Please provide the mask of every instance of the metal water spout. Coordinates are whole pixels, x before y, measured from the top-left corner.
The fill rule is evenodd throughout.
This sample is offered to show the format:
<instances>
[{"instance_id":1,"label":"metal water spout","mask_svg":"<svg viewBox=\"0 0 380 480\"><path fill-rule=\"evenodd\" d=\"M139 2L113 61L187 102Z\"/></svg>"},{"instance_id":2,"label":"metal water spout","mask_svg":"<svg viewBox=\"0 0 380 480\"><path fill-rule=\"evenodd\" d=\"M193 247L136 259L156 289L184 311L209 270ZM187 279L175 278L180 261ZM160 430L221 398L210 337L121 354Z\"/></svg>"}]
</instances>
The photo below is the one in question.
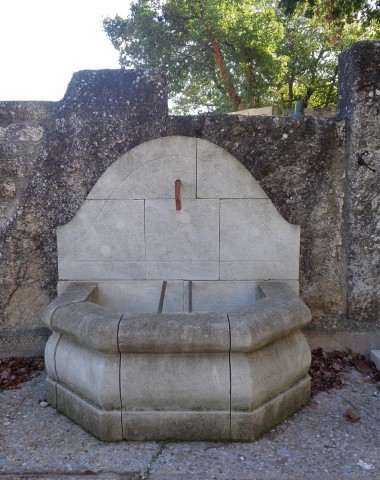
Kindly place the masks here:
<instances>
[{"instance_id":1,"label":"metal water spout","mask_svg":"<svg viewBox=\"0 0 380 480\"><path fill-rule=\"evenodd\" d=\"M177 179L175 182L175 194L176 206L176 210L179 211L181 210L181 187L182 183L181 180Z\"/></svg>"}]
</instances>

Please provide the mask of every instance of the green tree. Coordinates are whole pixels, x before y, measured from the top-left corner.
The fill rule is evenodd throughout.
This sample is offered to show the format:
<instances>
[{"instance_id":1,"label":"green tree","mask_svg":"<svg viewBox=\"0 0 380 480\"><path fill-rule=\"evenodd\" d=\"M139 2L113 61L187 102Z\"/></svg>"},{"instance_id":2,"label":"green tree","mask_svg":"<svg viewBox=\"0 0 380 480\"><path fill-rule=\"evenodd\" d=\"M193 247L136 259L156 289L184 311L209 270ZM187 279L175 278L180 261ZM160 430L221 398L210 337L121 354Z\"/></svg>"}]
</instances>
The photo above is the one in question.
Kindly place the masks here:
<instances>
[{"instance_id":1,"label":"green tree","mask_svg":"<svg viewBox=\"0 0 380 480\"><path fill-rule=\"evenodd\" d=\"M157 67L167 75L170 95L176 110L187 111L202 107L210 110L229 111L265 104L273 98L275 86L282 71L284 61L277 55L277 48L283 37L284 29L277 17L273 2L262 0L215 0L138 0L131 6L131 16L125 20L119 17L104 20L104 28L114 45L120 53L120 64L126 67Z\"/></svg>"},{"instance_id":2,"label":"green tree","mask_svg":"<svg viewBox=\"0 0 380 480\"><path fill-rule=\"evenodd\" d=\"M310 17L315 16L322 16L327 20L350 22L354 21L358 15L361 17L361 22L365 24L369 24L373 23L380 24L380 0L324 0L321 2L317 0L280 0L279 4L287 15L294 15L298 7L304 8L306 15Z\"/></svg>"},{"instance_id":3,"label":"green tree","mask_svg":"<svg viewBox=\"0 0 380 480\"><path fill-rule=\"evenodd\" d=\"M380 38L379 27L375 18L370 19L368 14L364 14L357 9L367 1L361 0L348 0L343 2L339 0L288 0L281 3L287 7L283 21L286 31L285 39L280 49L281 53L287 58L283 85L278 90L277 102L281 105L290 107L295 99L303 99L308 107L325 107L337 104L337 89L338 57L341 52L358 40L367 39L374 40Z\"/></svg>"},{"instance_id":4,"label":"green tree","mask_svg":"<svg viewBox=\"0 0 380 480\"><path fill-rule=\"evenodd\" d=\"M132 4L130 16L125 19L118 17L104 19L104 29L120 55L120 64L125 67L142 68L154 67L166 73L172 109L175 113L187 113L199 110L223 112L267 105L275 103L283 107L292 106L293 101L302 98L310 106L327 106L336 103L337 59L340 52L356 41L364 38L375 39L380 37L378 25L367 9L365 15L358 11L358 5L373 4L370 0L347 0L352 7L348 8L342 0L261 0L137 0ZM338 13L330 6L343 3Z\"/></svg>"}]
</instances>

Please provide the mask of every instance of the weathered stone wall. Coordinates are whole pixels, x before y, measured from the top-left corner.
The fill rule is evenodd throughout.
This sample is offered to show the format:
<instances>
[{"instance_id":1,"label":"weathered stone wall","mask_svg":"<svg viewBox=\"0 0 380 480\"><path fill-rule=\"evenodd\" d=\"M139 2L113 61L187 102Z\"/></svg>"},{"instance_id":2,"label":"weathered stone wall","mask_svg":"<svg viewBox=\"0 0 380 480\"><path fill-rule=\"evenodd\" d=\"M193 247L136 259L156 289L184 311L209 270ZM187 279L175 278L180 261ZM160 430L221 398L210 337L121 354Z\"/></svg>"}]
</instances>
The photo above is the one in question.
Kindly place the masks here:
<instances>
[{"instance_id":1,"label":"weathered stone wall","mask_svg":"<svg viewBox=\"0 0 380 480\"><path fill-rule=\"evenodd\" d=\"M0 355L41 353L47 332L41 328L40 317L42 308L54 297L57 277L55 229L71 219L101 174L122 154L145 141L167 135L183 135L204 138L224 148L239 159L252 173L286 220L301 226L301 251L300 284L301 296L313 312L313 328L319 330L380 331L379 312L379 245L380 241L379 136L379 42L358 44L341 56L339 119L207 115L191 117L167 117L165 80L155 71L86 71L75 74L62 101L53 103L29 102L0 102ZM364 167L363 161L376 171Z\"/></svg>"},{"instance_id":2,"label":"weathered stone wall","mask_svg":"<svg viewBox=\"0 0 380 480\"><path fill-rule=\"evenodd\" d=\"M347 177L347 260L348 264L347 287L347 317L374 324L380 322L380 42L360 42L341 55L339 67L339 85L340 97L337 114L346 119L347 150L346 155Z\"/></svg>"},{"instance_id":3,"label":"weathered stone wall","mask_svg":"<svg viewBox=\"0 0 380 480\"><path fill-rule=\"evenodd\" d=\"M0 305L0 357L15 352L30 354L40 350L47 332L42 329L40 319L41 311L54 296L57 277L56 242L56 227L65 224L72 218L94 184L107 167L124 152L143 142L166 134L167 100L165 80L155 71L85 71L75 74L62 101L54 103L28 102L0 102L0 203L2 217L0 225L0 284L1 288Z\"/></svg>"}]
</instances>

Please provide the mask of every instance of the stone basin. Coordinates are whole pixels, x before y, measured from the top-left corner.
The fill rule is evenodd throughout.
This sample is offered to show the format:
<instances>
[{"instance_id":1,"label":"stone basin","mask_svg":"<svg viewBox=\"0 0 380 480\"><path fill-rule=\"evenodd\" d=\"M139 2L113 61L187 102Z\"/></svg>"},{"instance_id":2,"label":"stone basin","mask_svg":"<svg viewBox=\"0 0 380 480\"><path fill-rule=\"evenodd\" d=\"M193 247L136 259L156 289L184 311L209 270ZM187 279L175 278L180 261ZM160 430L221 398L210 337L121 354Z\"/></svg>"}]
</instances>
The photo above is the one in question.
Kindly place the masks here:
<instances>
[{"instance_id":1,"label":"stone basin","mask_svg":"<svg viewBox=\"0 0 380 480\"><path fill-rule=\"evenodd\" d=\"M58 260L59 268L58 297L48 308L43 321L53 332L46 346L47 389L50 404L102 440L253 440L306 404L310 397L310 380L307 373L311 359L310 350L301 330L311 319L310 311L298 296L299 227L290 224L283 219L250 173L232 156L209 142L188 137L167 137L140 145L116 161L101 177L74 218L58 230Z\"/></svg>"},{"instance_id":2,"label":"stone basin","mask_svg":"<svg viewBox=\"0 0 380 480\"><path fill-rule=\"evenodd\" d=\"M72 283L51 305L43 321L56 332L50 338L46 348L47 383L50 403L102 440L238 440L251 441L292 414L308 402L310 394L310 380L307 374L310 363L310 349L300 329L310 321L310 313L289 285L277 281L257 284L261 299L254 303L223 313L124 313L96 304L97 284Z\"/></svg>"}]
</instances>

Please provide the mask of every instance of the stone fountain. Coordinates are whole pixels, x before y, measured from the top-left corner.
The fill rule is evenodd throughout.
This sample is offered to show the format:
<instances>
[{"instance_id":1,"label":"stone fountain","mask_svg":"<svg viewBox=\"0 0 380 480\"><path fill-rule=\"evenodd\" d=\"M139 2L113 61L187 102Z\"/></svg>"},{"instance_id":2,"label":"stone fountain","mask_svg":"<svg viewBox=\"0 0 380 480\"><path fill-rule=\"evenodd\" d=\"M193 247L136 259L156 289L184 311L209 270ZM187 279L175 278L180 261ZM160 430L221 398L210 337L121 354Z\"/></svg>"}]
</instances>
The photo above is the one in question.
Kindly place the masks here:
<instances>
[{"instance_id":1,"label":"stone fountain","mask_svg":"<svg viewBox=\"0 0 380 480\"><path fill-rule=\"evenodd\" d=\"M50 404L102 440L253 440L301 408L310 399L310 350L301 330L311 319L310 312L298 295L300 229L284 220L249 171L233 156L210 142L195 138L177 136L157 139L138 146L121 157L102 175L73 219L57 231L59 275L58 297L47 309L43 322L53 331L46 347L47 386Z\"/></svg>"}]
</instances>

